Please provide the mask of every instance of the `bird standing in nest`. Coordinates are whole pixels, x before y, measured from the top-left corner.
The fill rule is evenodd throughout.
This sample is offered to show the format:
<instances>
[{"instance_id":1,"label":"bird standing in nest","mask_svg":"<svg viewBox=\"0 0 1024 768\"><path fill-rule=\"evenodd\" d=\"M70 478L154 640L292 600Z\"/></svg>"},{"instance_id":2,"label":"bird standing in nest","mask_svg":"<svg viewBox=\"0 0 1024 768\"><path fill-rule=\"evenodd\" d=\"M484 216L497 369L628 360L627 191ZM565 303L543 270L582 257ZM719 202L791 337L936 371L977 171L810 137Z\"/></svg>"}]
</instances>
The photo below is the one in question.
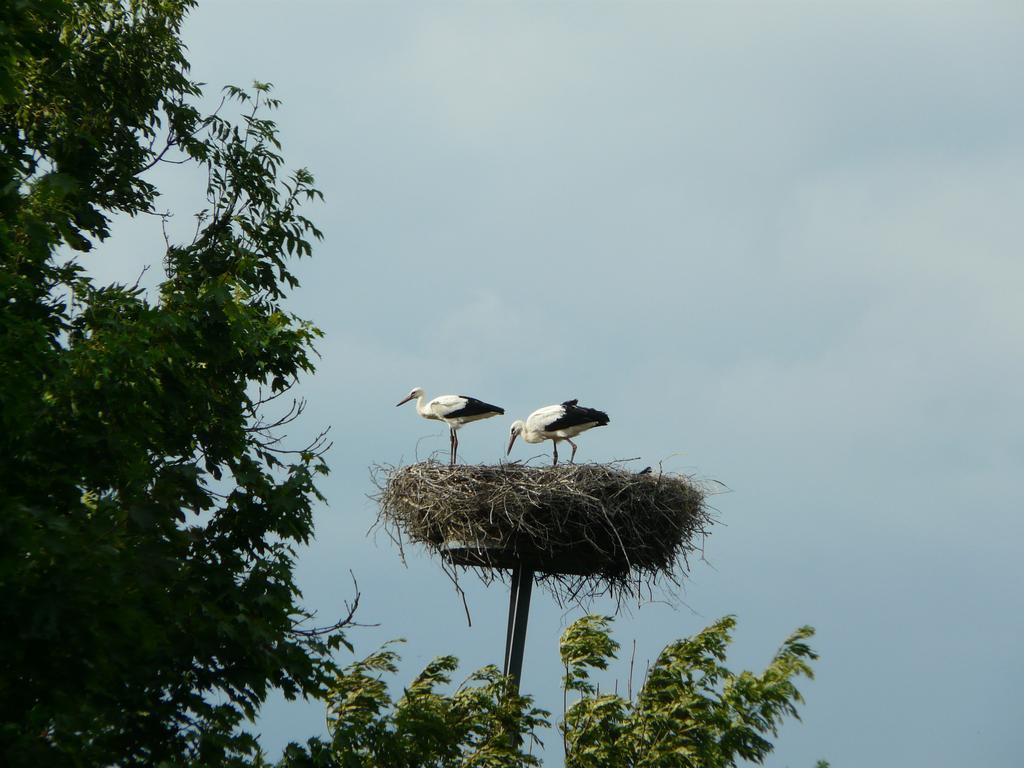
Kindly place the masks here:
<instances>
[{"instance_id":1,"label":"bird standing in nest","mask_svg":"<svg viewBox=\"0 0 1024 768\"><path fill-rule=\"evenodd\" d=\"M569 463L573 462L577 447L571 438L593 427L606 425L610 422L608 415L600 410L579 406L576 398L557 405L551 405L540 408L529 415L525 421L517 420L511 425L507 456L510 452L517 437L521 435L526 443L539 443L545 440L553 440L553 466L557 464L558 459L557 446L558 441L565 440L573 447Z\"/></svg>"},{"instance_id":2,"label":"bird standing in nest","mask_svg":"<svg viewBox=\"0 0 1024 768\"><path fill-rule=\"evenodd\" d=\"M450 429L450 465L455 465L456 461L458 444L457 430L465 424L505 413L503 408L489 404L475 398L463 395L442 395L427 402L423 388L417 387L395 406L400 406L409 401L415 399L417 413L424 418L440 420L446 423Z\"/></svg>"}]
</instances>

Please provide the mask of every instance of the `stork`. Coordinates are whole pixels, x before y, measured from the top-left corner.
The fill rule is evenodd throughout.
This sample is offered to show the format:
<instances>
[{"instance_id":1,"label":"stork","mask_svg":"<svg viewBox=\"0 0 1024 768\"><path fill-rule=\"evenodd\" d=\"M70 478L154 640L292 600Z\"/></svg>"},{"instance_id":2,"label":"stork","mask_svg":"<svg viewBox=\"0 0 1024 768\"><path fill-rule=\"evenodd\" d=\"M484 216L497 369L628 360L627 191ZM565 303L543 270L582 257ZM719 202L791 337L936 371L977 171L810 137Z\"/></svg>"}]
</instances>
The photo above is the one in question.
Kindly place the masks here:
<instances>
[{"instance_id":1,"label":"stork","mask_svg":"<svg viewBox=\"0 0 1024 768\"><path fill-rule=\"evenodd\" d=\"M566 440L573 447L569 463L573 462L577 447L571 438L593 427L606 425L610 422L608 415L600 410L579 406L577 398L557 405L545 406L531 413L525 421L517 420L511 426L507 455L511 453L512 446L520 434L526 443L538 443L550 439L553 443L553 466L558 464L557 444L559 440Z\"/></svg>"},{"instance_id":2,"label":"stork","mask_svg":"<svg viewBox=\"0 0 1024 768\"><path fill-rule=\"evenodd\" d=\"M400 406L409 401L415 399L417 413L424 418L444 421L450 427L450 464L455 466L458 446L457 430L465 424L498 415L504 415L504 409L465 395L442 395L427 402L423 388L415 387L396 407Z\"/></svg>"}]
</instances>

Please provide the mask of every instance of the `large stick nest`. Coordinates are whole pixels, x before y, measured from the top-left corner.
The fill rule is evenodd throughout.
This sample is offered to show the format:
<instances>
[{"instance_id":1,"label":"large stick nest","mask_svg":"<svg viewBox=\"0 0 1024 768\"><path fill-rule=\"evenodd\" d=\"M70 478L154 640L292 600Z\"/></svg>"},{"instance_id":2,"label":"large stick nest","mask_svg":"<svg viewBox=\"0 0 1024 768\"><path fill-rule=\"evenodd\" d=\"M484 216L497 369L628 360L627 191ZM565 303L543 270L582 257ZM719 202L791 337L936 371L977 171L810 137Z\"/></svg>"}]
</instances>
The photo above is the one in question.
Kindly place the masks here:
<instances>
[{"instance_id":1,"label":"large stick nest","mask_svg":"<svg viewBox=\"0 0 1024 768\"><path fill-rule=\"evenodd\" d=\"M689 476L657 472L635 473L618 464L573 464L539 468L516 464L451 466L431 461L400 467L374 467L380 524L401 548L407 540L440 555L445 568L458 585L456 566L475 567L486 583L501 576L518 563L533 569L539 578L559 599L573 601L609 594L619 599L630 597L653 599L655 586L664 582L678 587L689 568L689 555L701 551L712 519L705 502L705 488Z\"/></svg>"}]
</instances>

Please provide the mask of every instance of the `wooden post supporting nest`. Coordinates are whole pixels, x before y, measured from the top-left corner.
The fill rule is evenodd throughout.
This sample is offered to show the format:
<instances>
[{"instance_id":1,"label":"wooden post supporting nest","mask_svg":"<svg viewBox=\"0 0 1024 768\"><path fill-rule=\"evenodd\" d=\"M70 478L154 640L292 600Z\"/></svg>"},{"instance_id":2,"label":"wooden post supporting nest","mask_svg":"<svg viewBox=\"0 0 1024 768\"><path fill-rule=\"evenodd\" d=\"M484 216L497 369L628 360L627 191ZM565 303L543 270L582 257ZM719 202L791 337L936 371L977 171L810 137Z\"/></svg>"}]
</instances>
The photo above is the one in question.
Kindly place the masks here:
<instances>
[{"instance_id":1,"label":"wooden post supporting nest","mask_svg":"<svg viewBox=\"0 0 1024 768\"><path fill-rule=\"evenodd\" d=\"M513 568L510 590L510 599L503 673L512 677L515 692L518 693L520 685L529 610L534 574L532 569L520 563Z\"/></svg>"}]
</instances>

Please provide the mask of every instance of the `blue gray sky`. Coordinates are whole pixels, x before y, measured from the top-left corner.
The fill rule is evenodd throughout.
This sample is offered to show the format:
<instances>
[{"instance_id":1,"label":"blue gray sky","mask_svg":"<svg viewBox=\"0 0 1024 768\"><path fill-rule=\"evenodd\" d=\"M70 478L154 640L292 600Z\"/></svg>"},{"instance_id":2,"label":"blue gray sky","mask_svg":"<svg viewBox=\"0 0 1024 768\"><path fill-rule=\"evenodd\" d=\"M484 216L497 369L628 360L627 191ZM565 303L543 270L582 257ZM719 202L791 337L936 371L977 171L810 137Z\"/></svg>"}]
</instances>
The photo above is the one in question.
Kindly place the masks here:
<instances>
[{"instance_id":1,"label":"blue gray sky","mask_svg":"<svg viewBox=\"0 0 1024 768\"><path fill-rule=\"evenodd\" d=\"M633 458L725 482L732 491L712 499L721 518L676 605L648 604L618 618L614 632L627 651L616 676L625 678L632 641L641 660L726 613L740 617L732 666L760 669L789 631L805 622L817 626L818 678L804 684L803 721L785 726L768 766L809 766L822 756L840 766L1008 766L1017 764L1021 686L1024 415L1024 99L1024 6L1017 2L481 2L205 2L185 28L195 75L211 87L270 80L284 104L278 115L288 165L313 169L327 202L309 210L327 237L303 266L294 308L326 330L319 372L302 387L310 402L303 430L331 423L335 442L314 544L300 555L299 572L307 602L328 621L351 595L350 568L364 593L360 620L381 625L351 633L360 655L393 637L408 637L402 681L438 654L455 653L467 671L502 659L507 592L466 580L473 627L438 564L415 551L404 568L387 536L366 536L376 514L367 467L446 448L446 432L394 404L416 384L435 394L467 393L504 406L509 415L463 429L460 450L466 461L494 462L502 455L508 424L539 406L573 397L611 413L611 425L581 437L579 460ZM542 591L533 600L523 685L544 707L559 711L557 635L579 611L563 611ZM147 221L131 221L97 257L96 274L124 278L127 264L159 263L160 236ZM324 730L321 706L273 700L259 725L270 751ZM167 205L186 207L192 178L166 170ZM559 739L550 732L545 756L559 765Z\"/></svg>"}]
</instances>

